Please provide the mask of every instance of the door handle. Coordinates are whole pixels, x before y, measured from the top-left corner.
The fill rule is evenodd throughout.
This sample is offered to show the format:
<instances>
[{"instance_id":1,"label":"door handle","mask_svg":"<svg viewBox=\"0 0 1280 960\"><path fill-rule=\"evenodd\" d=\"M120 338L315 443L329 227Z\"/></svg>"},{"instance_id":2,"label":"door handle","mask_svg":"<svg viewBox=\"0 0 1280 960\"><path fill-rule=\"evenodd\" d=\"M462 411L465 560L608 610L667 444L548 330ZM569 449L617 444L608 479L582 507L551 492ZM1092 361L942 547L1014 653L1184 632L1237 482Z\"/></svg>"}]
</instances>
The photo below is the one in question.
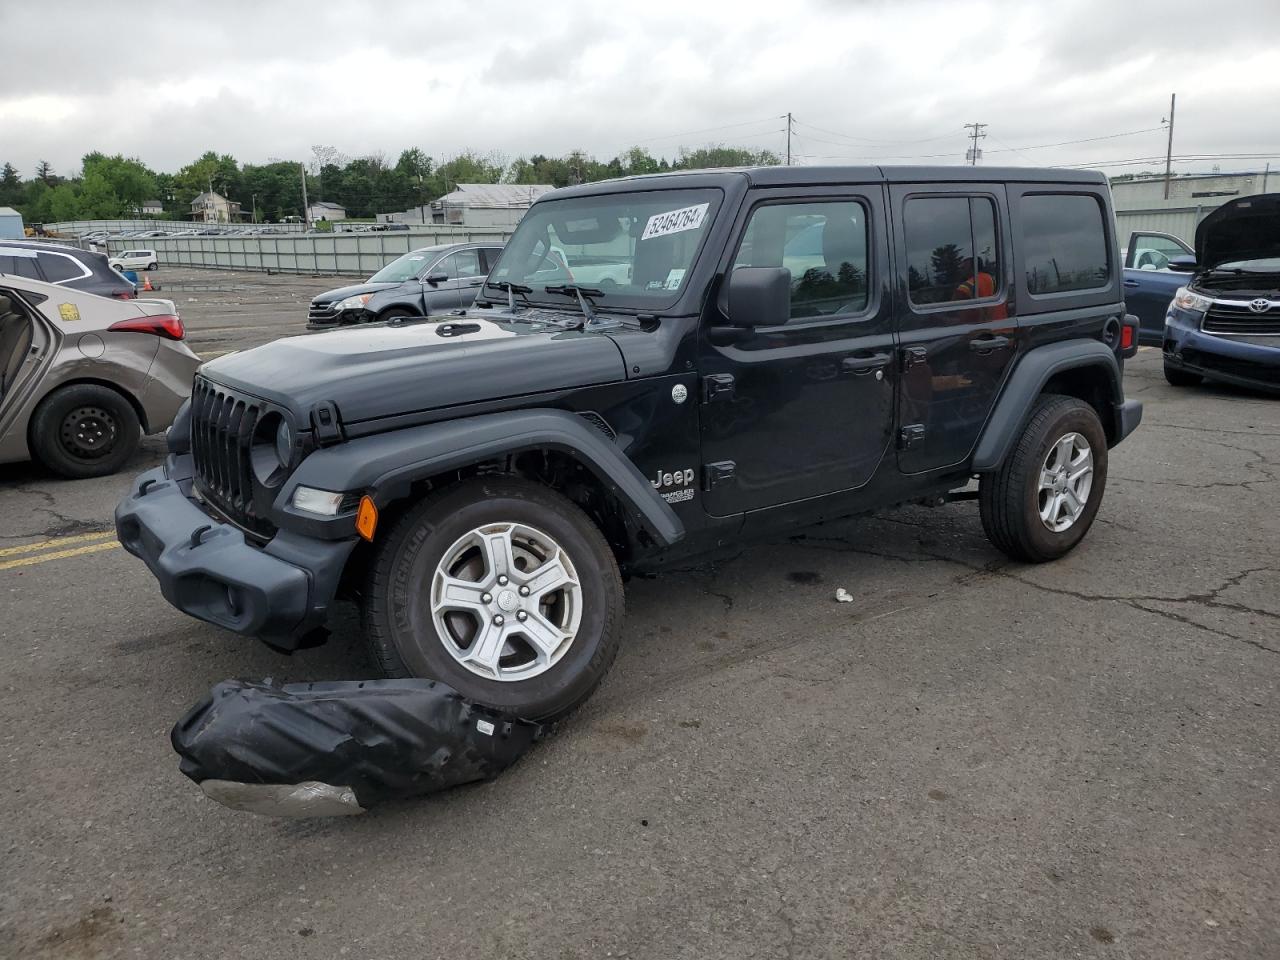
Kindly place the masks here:
<instances>
[{"instance_id":1,"label":"door handle","mask_svg":"<svg viewBox=\"0 0 1280 960\"><path fill-rule=\"evenodd\" d=\"M975 352L984 353L1007 347L1011 342L1009 337L1005 336L991 336L972 339L969 344L971 350Z\"/></svg>"},{"instance_id":2,"label":"door handle","mask_svg":"<svg viewBox=\"0 0 1280 960\"><path fill-rule=\"evenodd\" d=\"M1127 279L1122 282L1125 287L1135 288L1140 286L1139 282L1135 280Z\"/></svg>"},{"instance_id":3,"label":"door handle","mask_svg":"<svg viewBox=\"0 0 1280 960\"><path fill-rule=\"evenodd\" d=\"M869 373L874 370L884 368L890 361L891 357L890 353L875 353L850 356L843 358L841 362L841 368L843 372L858 375Z\"/></svg>"}]
</instances>

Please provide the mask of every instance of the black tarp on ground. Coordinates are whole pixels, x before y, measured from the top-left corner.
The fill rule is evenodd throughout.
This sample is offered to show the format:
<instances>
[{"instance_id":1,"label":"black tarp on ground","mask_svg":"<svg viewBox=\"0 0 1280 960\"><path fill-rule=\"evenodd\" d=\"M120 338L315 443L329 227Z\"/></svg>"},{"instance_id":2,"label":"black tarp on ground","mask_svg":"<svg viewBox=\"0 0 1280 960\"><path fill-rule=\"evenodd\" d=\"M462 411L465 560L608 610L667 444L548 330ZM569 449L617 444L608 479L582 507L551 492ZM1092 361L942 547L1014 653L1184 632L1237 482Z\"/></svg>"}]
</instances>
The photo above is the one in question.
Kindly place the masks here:
<instances>
[{"instance_id":1,"label":"black tarp on ground","mask_svg":"<svg viewBox=\"0 0 1280 960\"><path fill-rule=\"evenodd\" d=\"M216 800L234 808L285 816L356 814L381 801L431 793L458 785L492 778L520 758L542 734L544 727L485 709L438 681L406 679L286 684L230 680L221 682L172 729L171 743L181 757L180 770Z\"/></svg>"}]
</instances>

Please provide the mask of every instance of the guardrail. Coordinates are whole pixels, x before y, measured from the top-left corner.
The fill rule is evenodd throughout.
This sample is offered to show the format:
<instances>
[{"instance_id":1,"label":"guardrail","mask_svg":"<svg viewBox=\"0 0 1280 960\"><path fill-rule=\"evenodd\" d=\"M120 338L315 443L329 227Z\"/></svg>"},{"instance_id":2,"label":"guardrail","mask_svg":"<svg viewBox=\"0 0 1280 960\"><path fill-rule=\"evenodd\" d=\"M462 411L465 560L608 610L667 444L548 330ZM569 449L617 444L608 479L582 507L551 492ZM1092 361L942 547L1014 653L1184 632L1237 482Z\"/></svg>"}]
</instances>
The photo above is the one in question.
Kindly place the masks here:
<instances>
[{"instance_id":1,"label":"guardrail","mask_svg":"<svg viewBox=\"0 0 1280 960\"><path fill-rule=\"evenodd\" d=\"M161 266L180 266L306 274L334 274L367 277L395 258L414 249L441 244L488 241L505 242L511 235L511 228L472 228L428 225L423 229L354 234L310 234L299 236L231 237L187 237L108 241L104 246L110 256L135 247L154 249Z\"/></svg>"}]
</instances>

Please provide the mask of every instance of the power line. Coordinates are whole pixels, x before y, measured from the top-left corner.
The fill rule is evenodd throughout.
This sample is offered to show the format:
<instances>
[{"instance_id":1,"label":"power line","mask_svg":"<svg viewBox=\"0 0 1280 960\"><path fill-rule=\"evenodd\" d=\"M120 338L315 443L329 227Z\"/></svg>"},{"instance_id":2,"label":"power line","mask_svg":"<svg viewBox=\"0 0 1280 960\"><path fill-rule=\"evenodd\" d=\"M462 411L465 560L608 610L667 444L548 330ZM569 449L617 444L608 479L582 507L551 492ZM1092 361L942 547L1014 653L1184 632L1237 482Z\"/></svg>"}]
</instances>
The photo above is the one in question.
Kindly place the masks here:
<instances>
[{"instance_id":1,"label":"power line","mask_svg":"<svg viewBox=\"0 0 1280 960\"><path fill-rule=\"evenodd\" d=\"M888 139L859 137L842 133L828 129L797 119L795 123L801 126L805 126L823 133L833 136L862 143L891 145L921 143L957 138L964 135L953 133L932 137L916 139Z\"/></svg>"},{"instance_id":2,"label":"power line","mask_svg":"<svg viewBox=\"0 0 1280 960\"><path fill-rule=\"evenodd\" d=\"M1046 144L1030 145L1019 147L1010 146L1000 150L993 150L988 152L1019 152L1026 150L1042 149L1121 138L1149 132L1161 131L1165 129L1163 125L1157 127L1114 134L1079 139Z\"/></svg>"}]
</instances>

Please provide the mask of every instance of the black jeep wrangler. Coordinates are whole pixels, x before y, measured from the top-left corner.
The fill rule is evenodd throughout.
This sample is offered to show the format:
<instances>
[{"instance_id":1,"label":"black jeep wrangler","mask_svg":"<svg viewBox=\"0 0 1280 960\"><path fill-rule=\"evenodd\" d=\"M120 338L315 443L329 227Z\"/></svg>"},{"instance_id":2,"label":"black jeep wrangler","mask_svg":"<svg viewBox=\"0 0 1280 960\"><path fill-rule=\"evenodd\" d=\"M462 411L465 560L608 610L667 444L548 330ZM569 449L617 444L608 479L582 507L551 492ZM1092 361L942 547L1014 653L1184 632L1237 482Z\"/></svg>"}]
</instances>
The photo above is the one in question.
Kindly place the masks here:
<instances>
[{"instance_id":1,"label":"black jeep wrangler","mask_svg":"<svg viewBox=\"0 0 1280 960\"><path fill-rule=\"evenodd\" d=\"M443 317L407 319L281 341L206 363L168 438L168 463L139 477L115 513L120 542L149 565L168 601L191 615L289 651L321 642L329 609L339 594L357 597L376 658L389 675L436 677L481 702L534 719L561 717L583 701L601 680L620 644L624 577L752 537L913 500L936 500L978 478L981 519L993 544L1019 561L1049 561L1074 548L1092 524L1104 494L1109 450L1139 424L1141 404L1123 397L1122 359L1137 349L1137 319L1125 315L1108 183L1096 173L1020 169L799 167L686 173L625 179L559 190L536 201L516 230L473 307Z\"/></svg>"}]
</instances>

